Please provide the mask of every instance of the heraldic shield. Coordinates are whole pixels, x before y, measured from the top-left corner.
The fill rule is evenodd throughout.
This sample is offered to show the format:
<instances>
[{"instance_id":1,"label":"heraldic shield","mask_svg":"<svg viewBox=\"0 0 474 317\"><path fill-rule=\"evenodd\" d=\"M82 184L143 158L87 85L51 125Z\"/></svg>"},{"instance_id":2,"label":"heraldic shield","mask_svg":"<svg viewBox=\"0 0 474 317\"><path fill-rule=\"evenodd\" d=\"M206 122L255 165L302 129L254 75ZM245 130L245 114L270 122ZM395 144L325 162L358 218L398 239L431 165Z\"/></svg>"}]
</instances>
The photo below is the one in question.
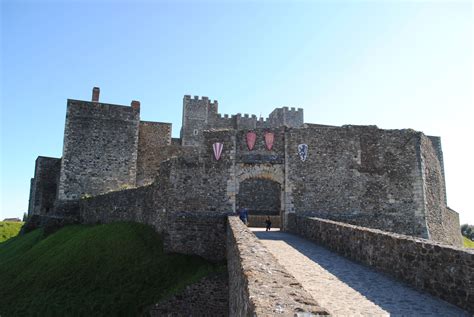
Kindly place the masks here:
<instances>
[{"instance_id":1,"label":"heraldic shield","mask_svg":"<svg viewBox=\"0 0 474 317\"><path fill-rule=\"evenodd\" d=\"M256 133L252 131L248 131L246 135L247 146L250 151L252 151L255 145L256 139Z\"/></svg>"},{"instance_id":2,"label":"heraldic shield","mask_svg":"<svg viewBox=\"0 0 474 317\"><path fill-rule=\"evenodd\" d=\"M223 148L223 143L215 142L217 143L213 143L213 148L214 156L216 160L219 160L221 156Z\"/></svg>"},{"instance_id":3,"label":"heraldic shield","mask_svg":"<svg viewBox=\"0 0 474 317\"><path fill-rule=\"evenodd\" d=\"M266 148L269 150L271 150L273 146L274 140L274 133L272 132L266 132L264 138L265 136L265 140Z\"/></svg>"},{"instance_id":4,"label":"heraldic shield","mask_svg":"<svg viewBox=\"0 0 474 317\"><path fill-rule=\"evenodd\" d=\"M298 153L301 160L304 161L307 159L308 153L308 145L306 144L299 144L298 147Z\"/></svg>"}]
</instances>

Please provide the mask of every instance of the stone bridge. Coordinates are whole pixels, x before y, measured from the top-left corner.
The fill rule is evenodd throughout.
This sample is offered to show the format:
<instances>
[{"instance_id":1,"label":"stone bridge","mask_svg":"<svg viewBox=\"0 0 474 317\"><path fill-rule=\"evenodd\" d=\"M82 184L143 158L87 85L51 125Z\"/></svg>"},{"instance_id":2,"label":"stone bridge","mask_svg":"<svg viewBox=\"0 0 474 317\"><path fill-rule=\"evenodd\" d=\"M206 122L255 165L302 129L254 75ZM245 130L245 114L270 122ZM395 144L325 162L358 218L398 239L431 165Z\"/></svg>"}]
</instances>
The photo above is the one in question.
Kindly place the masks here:
<instances>
[{"instance_id":1,"label":"stone bridge","mask_svg":"<svg viewBox=\"0 0 474 317\"><path fill-rule=\"evenodd\" d=\"M197 285L175 301L171 308L199 307L199 314L210 315L250 316L301 316L322 315L345 316L412 316L416 315L447 316L471 316L474 312L474 251L442 244L428 240L301 215L288 214L286 232L275 231L267 232L247 228L236 216L215 212L161 212L147 208L148 212L132 212L125 203L119 208L98 208L102 205L110 206L109 197L103 202L85 201L80 210L80 223L104 223L118 221L136 221L152 225L164 238L164 251L188 254L195 254L216 262L226 261L228 274L216 282L207 281L202 288ZM193 315L198 310L178 312L182 315ZM157 307L155 316L162 315ZM120 206L122 201L114 201L115 205Z\"/></svg>"},{"instance_id":2,"label":"stone bridge","mask_svg":"<svg viewBox=\"0 0 474 317\"><path fill-rule=\"evenodd\" d=\"M229 316L289 316L310 314L315 315L354 316L420 316L470 316L474 311L474 251L440 244L427 240L310 217L290 215L288 232L273 231L266 232L256 228L249 229L236 217L198 216L194 214L178 213L169 219L165 241L166 251L197 254L212 260L226 260L228 269L229 305Z\"/></svg>"},{"instance_id":3,"label":"stone bridge","mask_svg":"<svg viewBox=\"0 0 474 317\"><path fill-rule=\"evenodd\" d=\"M229 272L230 302L230 315L296 315L306 313L317 315L349 316L471 316L474 309L472 299L473 294L474 252L435 244L429 241L314 218L294 217L293 222L298 222L293 233L275 231L267 232L255 228L253 233L236 219L229 219L227 256Z\"/></svg>"},{"instance_id":4,"label":"stone bridge","mask_svg":"<svg viewBox=\"0 0 474 317\"><path fill-rule=\"evenodd\" d=\"M302 286L315 300L319 304L334 316L426 316L430 315L439 316L468 316L470 315L457 307L423 292L418 291L368 267L353 262L312 242L293 234L277 231L266 232L261 229L254 232L263 244L277 260Z\"/></svg>"}]
</instances>

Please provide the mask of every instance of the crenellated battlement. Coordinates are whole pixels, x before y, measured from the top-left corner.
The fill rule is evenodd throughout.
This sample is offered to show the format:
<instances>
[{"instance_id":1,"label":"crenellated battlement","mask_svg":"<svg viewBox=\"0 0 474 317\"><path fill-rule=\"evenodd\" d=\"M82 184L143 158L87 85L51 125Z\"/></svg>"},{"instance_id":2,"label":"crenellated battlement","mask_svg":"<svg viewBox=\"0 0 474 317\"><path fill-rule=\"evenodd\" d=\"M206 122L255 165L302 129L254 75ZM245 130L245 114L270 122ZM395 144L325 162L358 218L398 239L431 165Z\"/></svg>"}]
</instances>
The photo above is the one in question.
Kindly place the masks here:
<instances>
[{"instance_id":1,"label":"crenellated battlement","mask_svg":"<svg viewBox=\"0 0 474 317\"><path fill-rule=\"evenodd\" d=\"M304 121L303 112L303 108L287 107L275 108L267 118L262 117L258 117L254 114L240 113L230 115L217 113L213 118L209 117L207 129L220 128L227 128L240 130L243 129L266 128L277 128L282 126L295 127L299 127L303 125Z\"/></svg>"},{"instance_id":2,"label":"crenellated battlement","mask_svg":"<svg viewBox=\"0 0 474 317\"><path fill-rule=\"evenodd\" d=\"M190 95L184 95L183 100L188 102L188 104L192 104L192 101L202 101L207 102L211 105L217 105L219 101L215 100L210 101L209 97L205 96L200 96L194 95L193 97Z\"/></svg>"}]
</instances>

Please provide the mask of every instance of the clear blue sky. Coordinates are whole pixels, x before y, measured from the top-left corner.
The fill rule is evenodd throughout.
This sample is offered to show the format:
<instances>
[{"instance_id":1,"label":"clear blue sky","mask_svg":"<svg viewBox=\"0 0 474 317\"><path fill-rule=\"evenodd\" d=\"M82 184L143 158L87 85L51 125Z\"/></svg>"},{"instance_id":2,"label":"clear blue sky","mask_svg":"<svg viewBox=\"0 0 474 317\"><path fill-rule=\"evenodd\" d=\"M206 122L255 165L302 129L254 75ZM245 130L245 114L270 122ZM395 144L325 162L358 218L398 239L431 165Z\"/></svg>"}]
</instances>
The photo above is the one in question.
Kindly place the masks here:
<instances>
[{"instance_id":1,"label":"clear blue sky","mask_svg":"<svg viewBox=\"0 0 474 317\"><path fill-rule=\"evenodd\" d=\"M61 157L67 98L90 100L92 86L101 87L101 101L128 105L132 99L141 100L142 120L172 122L174 136L178 136L181 122L182 98L184 94L203 95L219 100L220 113L252 113L265 116L275 107L285 105L305 108L305 122L336 125L351 124L374 124L382 128L411 128L442 137L445 161L449 205L460 213L462 222L474 223L474 210L472 200L474 174L472 170L473 146L473 10L471 1L304 1L224 2L174 1L165 2L145 1L3 1L1 5L1 218L19 216L27 209L30 179L33 175L34 161L38 155Z\"/></svg>"}]
</instances>

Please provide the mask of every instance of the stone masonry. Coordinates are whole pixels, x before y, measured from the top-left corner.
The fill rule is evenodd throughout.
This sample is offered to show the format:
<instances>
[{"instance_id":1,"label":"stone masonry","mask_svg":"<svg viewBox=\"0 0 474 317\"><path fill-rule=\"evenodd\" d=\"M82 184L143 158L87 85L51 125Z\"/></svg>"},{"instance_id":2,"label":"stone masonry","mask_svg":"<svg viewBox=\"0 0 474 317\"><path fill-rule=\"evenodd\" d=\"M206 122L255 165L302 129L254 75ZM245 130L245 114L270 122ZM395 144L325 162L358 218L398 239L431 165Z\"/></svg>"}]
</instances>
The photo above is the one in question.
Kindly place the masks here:
<instances>
[{"instance_id":1,"label":"stone masonry","mask_svg":"<svg viewBox=\"0 0 474 317\"><path fill-rule=\"evenodd\" d=\"M472 312L472 279L461 278L472 275L472 254L448 245L460 246L461 242L458 214L447 206L441 139L409 129L385 130L372 126L328 126L304 123L303 110L285 107L274 109L266 119L247 114L225 115L218 113L218 102L205 97L183 96L183 117L180 138L172 138L172 127L169 123L141 121L139 101L132 101L130 107L99 102L100 89L94 87L92 101L67 100L63 153L61 158L38 157L30 191L29 213L35 219L26 226L30 230L44 223L51 223L52 231L67 223L104 223L118 221L135 221L151 225L164 237L164 251L198 255L213 262L228 261L229 315L327 315L328 311L315 301L235 215L239 207L248 207L254 222L263 223L261 216L270 215L283 231L290 231L326 246L346 256L382 271ZM189 293L156 307L155 314L165 313L173 303L193 303L200 307L205 298L195 293L210 283L204 282L188 288ZM213 296L217 301L208 308L223 313L226 296L217 290ZM304 161L298 149L304 144L308 150ZM248 145L249 132L256 137L254 147ZM220 157L216 159L215 146L222 146ZM213 285L225 285L224 277Z\"/></svg>"},{"instance_id":2,"label":"stone masonry","mask_svg":"<svg viewBox=\"0 0 474 317\"><path fill-rule=\"evenodd\" d=\"M254 115L238 114L229 116L218 113L218 102L205 97L183 96L183 119L180 139L172 139L171 123L140 121L140 102L132 101L131 106L120 106L99 102L100 89L94 88L93 101L68 100L62 158L47 161L55 162L46 174L41 174L44 165L41 160L32 183L29 214L62 213L66 203L76 203L82 198L98 197L96 208L103 211L104 216L85 208L79 209L83 220L110 218L145 219L160 218L162 214L172 212L214 212L223 214L234 213L241 207L248 207L254 216L269 214L280 217L283 230L288 226L288 216L294 213L300 215L309 214L346 223L429 239L449 244L461 245L458 214L447 206L441 139L408 129L398 130L385 130L372 126L348 126L336 127L304 123L303 110L285 107L275 109L267 118L258 118ZM213 146L216 142L224 146L219 160L214 157ZM303 161L298 152L299 144L306 144L308 149L307 158ZM250 150L246 139L249 132L256 133L255 146ZM118 214L119 209L131 215ZM122 206L134 206L128 210ZM112 195L115 199L102 197Z\"/></svg>"}]
</instances>

